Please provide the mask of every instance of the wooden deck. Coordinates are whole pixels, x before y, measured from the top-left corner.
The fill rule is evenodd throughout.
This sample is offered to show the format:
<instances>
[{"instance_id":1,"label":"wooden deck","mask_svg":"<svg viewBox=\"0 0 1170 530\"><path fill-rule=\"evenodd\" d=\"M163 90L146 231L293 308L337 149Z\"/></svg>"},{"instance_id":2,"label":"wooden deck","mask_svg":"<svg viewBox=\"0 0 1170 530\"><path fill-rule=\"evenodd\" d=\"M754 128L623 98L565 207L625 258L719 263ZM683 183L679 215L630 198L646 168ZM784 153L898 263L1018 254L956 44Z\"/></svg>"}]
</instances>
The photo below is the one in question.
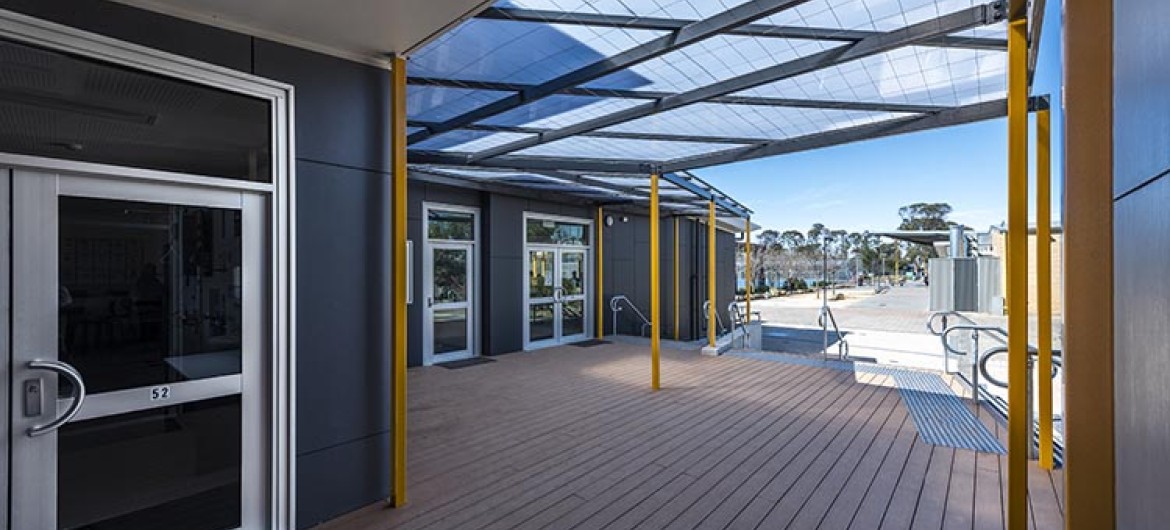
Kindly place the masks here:
<instances>
[{"instance_id":1,"label":"wooden deck","mask_svg":"<svg viewBox=\"0 0 1170 530\"><path fill-rule=\"evenodd\" d=\"M401 509L369 506L322 526L330 530L520 528L712 528L861 528L1004 528L1007 457L924 444L898 392L887 377L729 357L707 358L692 352L663 351L663 390L649 392L649 353L646 347L613 344L584 348L570 346L498 357L497 362L455 370L429 367L409 371L409 504ZM1030 468L1031 522L1035 528L1063 528L1061 475ZM984 422L1004 440L1007 432L985 411Z\"/></svg>"}]
</instances>

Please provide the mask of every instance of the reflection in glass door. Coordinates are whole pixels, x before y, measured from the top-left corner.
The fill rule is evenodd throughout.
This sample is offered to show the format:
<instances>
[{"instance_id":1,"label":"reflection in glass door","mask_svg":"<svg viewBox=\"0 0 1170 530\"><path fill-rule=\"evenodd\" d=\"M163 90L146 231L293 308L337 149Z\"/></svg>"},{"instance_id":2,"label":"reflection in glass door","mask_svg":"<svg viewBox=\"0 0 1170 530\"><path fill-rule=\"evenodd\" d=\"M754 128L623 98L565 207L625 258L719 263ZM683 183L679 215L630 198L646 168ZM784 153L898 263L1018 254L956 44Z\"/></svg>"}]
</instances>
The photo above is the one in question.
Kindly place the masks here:
<instances>
[{"instance_id":1,"label":"reflection in glass door","mask_svg":"<svg viewBox=\"0 0 1170 530\"><path fill-rule=\"evenodd\" d=\"M424 251L424 365L463 359L476 355L476 324L475 320L476 286L475 276L477 223L477 209L463 207L425 204L427 223Z\"/></svg>"},{"instance_id":2,"label":"reflection in glass door","mask_svg":"<svg viewBox=\"0 0 1170 530\"><path fill-rule=\"evenodd\" d=\"M266 527L264 424L260 301L263 281L252 236L264 222L261 198L239 192L196 190L19 171L15 172L13 230L13 377L21 397L13 402L12 475L12 520L15 528L224 529ZM88 194L101 189L101 198Z\"/></svg>"},{"instance_id":3,"label":"reflection in glass door","mask_svg":"<svg viewBox=\"0 0 1170 530\"><path fill-rule=\"evenodd\" d=\"M565 248L550 246L529 245L525 266L527 279L526 350L586 339L589 284L587 251L579 247Z\"/></svg>"}]
</instances>

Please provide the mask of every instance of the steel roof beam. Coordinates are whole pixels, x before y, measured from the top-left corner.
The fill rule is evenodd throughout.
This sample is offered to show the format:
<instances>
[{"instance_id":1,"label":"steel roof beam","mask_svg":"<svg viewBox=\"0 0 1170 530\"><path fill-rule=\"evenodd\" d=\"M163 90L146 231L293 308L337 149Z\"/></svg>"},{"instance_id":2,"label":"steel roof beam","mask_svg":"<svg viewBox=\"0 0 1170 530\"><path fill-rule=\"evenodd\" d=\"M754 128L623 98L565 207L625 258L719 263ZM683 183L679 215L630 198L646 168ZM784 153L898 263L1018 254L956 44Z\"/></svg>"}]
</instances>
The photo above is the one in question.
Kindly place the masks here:
<instances>
[{"instance_id":1,"label":"steel roof beam","mask_svg":"<svg viewBox=\"0 0 1170 530\"><path fill-rule=\"evenodd\" d=\"M655 58L724 32L728 30L772 15L807 2L810 0L753 0L739 5L705 19L691 22L664 35L610 57L606 57L541 84L454 117L433 128L429 128L409 135L407 143L415 143L433 135L459 128L507 111L556 93L566 88L579 85Z\"/></svg>"},{"instance_id":2,"label":"steel roof beam","mask_svg":"<svg viewBox=\"0 0 1170 530\"><path fill-rule=\"evenodd\" d=\"M888 112L928 113L941 111L950 107L935 105L921 105L877 102L844 101L748 96L728 96L710 98L707 102L751 106L807 108ZM420 86L518 92L527 90L537 85L431 78L408 78L408 84ZM559 92L559 94L570 95L655 100L676 96L674 92L612 89L596 89L577 87L570 87Z\"/></svg>"},{"instance_id":3,"label":"steel roof beam","mask_svg":"<svg viewBox=\"0 0 1170 530\"><path fill-rule=\"evenodd\" d=\"M482 11L476 18L542 23L647 30L674 31L694 21L693 20L634 16L611 14L581 13L533 9L493 7ZM745 25L729 30L728 34L741 36L819 40L842 42L856 42L881 32L865 30L857 30L817 27L783 26L756 23ZM1007 39L961 37L949 35L943 35L925 41L920 44L926 46L1001 51L1006 51Z\"/></svg>"},{"instance_id":4,"label":"steel roof beam","mask_svg":"<svg viewBox=\"0 0 1170 530\"><path fill-rule=\"evenodd\" d=\"M743 145L752 145L768 140L767 138L727 137L692 135L613 131L606 131L602 130L585 133L579 136L618 139L692 142ZM552 129L525 127L471 124L460 130L533 134L544 134ZM431 122L411 121L407 124L412 127L424 127Z\"/></svg>"},{"instance_id":5,"label":"steel roof beam","mask_svg":"<svg viewBox=\"0 0 1170 530\"><path fill-rule=\"evenodd\" d=\"M681 159L664 163L664 169L671 171L678 171L774 156L838 145L859 141L975 122L1007 116L1006 99L987 102L958 107L936 114L917 117L903 118L809 135L792 139L770 142L747 148Z\"/></svg>"},{"instance_id":6,"label":"steel roof beam","mask_svg":"<svg viewBox=\"0 0 1170 530\"><path fill-rule=\"evenodd\" d=\"M665 98L608 114L530 138L514 141L470 155L469 162L476 162L629 121L748 89L915 44L927 39L986 25L1002 20L1004 15L1002 2L976 6L886 33L880 33L852 44L823 51Z\"/></svg>"}]
</instances>

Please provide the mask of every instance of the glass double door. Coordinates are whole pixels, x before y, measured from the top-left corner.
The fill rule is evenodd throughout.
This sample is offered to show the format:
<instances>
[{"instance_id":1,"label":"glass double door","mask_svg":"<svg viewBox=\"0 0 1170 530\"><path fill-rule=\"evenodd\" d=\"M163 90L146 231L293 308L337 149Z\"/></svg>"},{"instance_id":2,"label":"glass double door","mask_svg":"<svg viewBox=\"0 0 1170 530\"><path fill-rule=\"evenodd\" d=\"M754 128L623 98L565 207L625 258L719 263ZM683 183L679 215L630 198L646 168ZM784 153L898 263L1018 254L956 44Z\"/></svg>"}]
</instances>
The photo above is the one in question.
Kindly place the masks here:
<instances>
[{"instance_id":1,"label":"glass double door","mask_svg":"<svg viewBox=\"0 0 1170 530\"><path fill-rule=\"evenodd\" d=\"M536 348L586 339L589 282L587 250L579 247L542 246L528 245L526 262L527 296L526 348Z\"/></svg>"},{"instance_id":2,"label":"glass double door","mask_svg":"<svg viewBox=\"0 0 1170 530\"><path fill-rule=\"evenodd\" d=\"M12 284L11 528L46 529L85 528L217 530L266 527L268 502L266 402L264 318L265 282L265 198L246 192L16 170L3 172L11 186Z\"/></svg>"}]
</instances>

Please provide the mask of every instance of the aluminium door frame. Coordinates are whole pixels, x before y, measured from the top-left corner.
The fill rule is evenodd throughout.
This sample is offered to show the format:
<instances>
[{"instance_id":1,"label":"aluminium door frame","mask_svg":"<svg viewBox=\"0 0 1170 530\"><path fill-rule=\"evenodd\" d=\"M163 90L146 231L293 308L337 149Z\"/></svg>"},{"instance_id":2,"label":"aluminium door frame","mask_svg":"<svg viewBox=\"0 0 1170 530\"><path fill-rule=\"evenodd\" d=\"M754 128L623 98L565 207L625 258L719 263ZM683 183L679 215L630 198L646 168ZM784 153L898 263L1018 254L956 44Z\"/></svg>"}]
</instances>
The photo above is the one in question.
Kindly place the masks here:
<instances>
[{"instance_id":1,"label":"aluminium door frame","mask_svg":"<svg viewBox=\"0 0 1170 530\"><path fill-rule=\"evenodd\" d=\"M269 415L265 408L270 404L272 381L263 373L271 358L270 341L266 339L271 304L264 295L264 277L272 275L262 245L247 244L267 239L269 195L249 190L199 188L184 184L142 181L23 168L12 171L12 273L24 271L35 277L48 272L48 276L32 279L24 275L13 291L12 380L19 383L32 375L24 368L17 375L16 364L39 350L30 344L56 343L57 326L42 326L48 330L39 330L24 319L44 322L35 315L53 313L59 294L40 290L58 282L60 217L58 206L61 197L70 197L226 209L241 213L242 300L246 302L242 315L241 373L182 382L150 384L169 387L171 399L160 405L143 401L148 387L137 387L92 394L70 423L235 395L241 396L241 462L242 524L250 528L264 527L269 521L270 488L266 487L264 458L269 456L273 448L266 446L263 419ZM42 527L49 522L38 519L45 514L32 510L18 510L15 501L37 489L56 490L57 467L56 432L49 433L36 444L23 439L22 428L13 432L10 465L28 487L11 491L9 520L18 527ZM55 398L57 383L45 378L42 393L59 416L73 400ZM47 464L50 472L39 476L33 472ZM57 353L35 358L57 360ZM21 417L20 424L34 423ZM26 314L30 305L35 313ZM52 336L37 336L42 332Z\"/></svg>"},{"instance_id":2,"label":"aluminium door frame","mask_svg":"<svg viewBox=\"0 0 1170 530\"><path fill-rule=\"evenodd\" d=\"M565 344L561 339L561 327L558 307L560 303L554 301L554 338L534 342L530 341L530 311L531 301L529 289L530 264L529 253L531 249L550 250L555 254L553 263L555 274L559 274L560 266L560 256L559 249L583 250L585 254L583 281L585 286L584 302L585 314L584 330L586 338L593 321L594 309L589 302L592 296L594 287L591 277L594 251L595 223L594 219L542 213L534 211L523 211L520 229L520 236L523 243L522 272L521 284L523 303L521 307L522 337L522 347L525 352ZM560 245L548 243L529 243L527 237L527 224L530 219L557 221L586 225L586 233L590 238L589 245Z\"/></svg>"},{"instance_id":3,"label":"aluminium door frame","mask_svg":"<svg viewBox=\"0 0 1170 530\"><path fill-rule=\"evenodd\" d=\"M433 349L433 308L425 301L433 299L433 254L431 250L437 246L459 246L469 248L469 281L471 285L468 291L468 317L469 321L468 352L461 356L449 359L456 360L481 356L480 337L481 324L480 319L480 275L481 267L480 256L481 240L480 223L481 211L479 207L424 201L422 205L422 304L422 351L423 365L431 365L436 361ZM430 241L428 227L428 213L432 210L459 212L473 214L473 241Z\"/></svg>"},{"instance_id":4,"label":"aluminium door frame","mask_svg":"<svg viewBox=\"0 0 1170 530\"><path fill-rule=\"evenodd\" d=\"M147 181L258 192L267 196L267 229L264 253L269 291L266 340L272 361L269 370L271 407L267 412L270 437L267 485L270 493L269 520L275 530L295 529L296 474L295 469L296 366L295 319L295 155L294 90L291 85L55 23L0 9L0 36L23 43L262 99L270 103L271 156L272 182L258 183L216 177L13 154L0 153L0 166L45 171L60 171L78 175L104 176L135 181ZM9 225L10 177L0 180L1 212L0 231L8 244ZM12 287L0 280L0 296L7 304ZM13 257L0 252L5 273ZM2 320L9 320L12 308L3 306ZM2 441L7 456L10 432ZM7 401L12 389L0 387ZM12 357L4 345L3 361ZM7 494L2 513L8 516ZM10 378L4 376L2 385L8 385ZM3 335L6 343L10 329Z\"/></svg>"}]
</instances>

